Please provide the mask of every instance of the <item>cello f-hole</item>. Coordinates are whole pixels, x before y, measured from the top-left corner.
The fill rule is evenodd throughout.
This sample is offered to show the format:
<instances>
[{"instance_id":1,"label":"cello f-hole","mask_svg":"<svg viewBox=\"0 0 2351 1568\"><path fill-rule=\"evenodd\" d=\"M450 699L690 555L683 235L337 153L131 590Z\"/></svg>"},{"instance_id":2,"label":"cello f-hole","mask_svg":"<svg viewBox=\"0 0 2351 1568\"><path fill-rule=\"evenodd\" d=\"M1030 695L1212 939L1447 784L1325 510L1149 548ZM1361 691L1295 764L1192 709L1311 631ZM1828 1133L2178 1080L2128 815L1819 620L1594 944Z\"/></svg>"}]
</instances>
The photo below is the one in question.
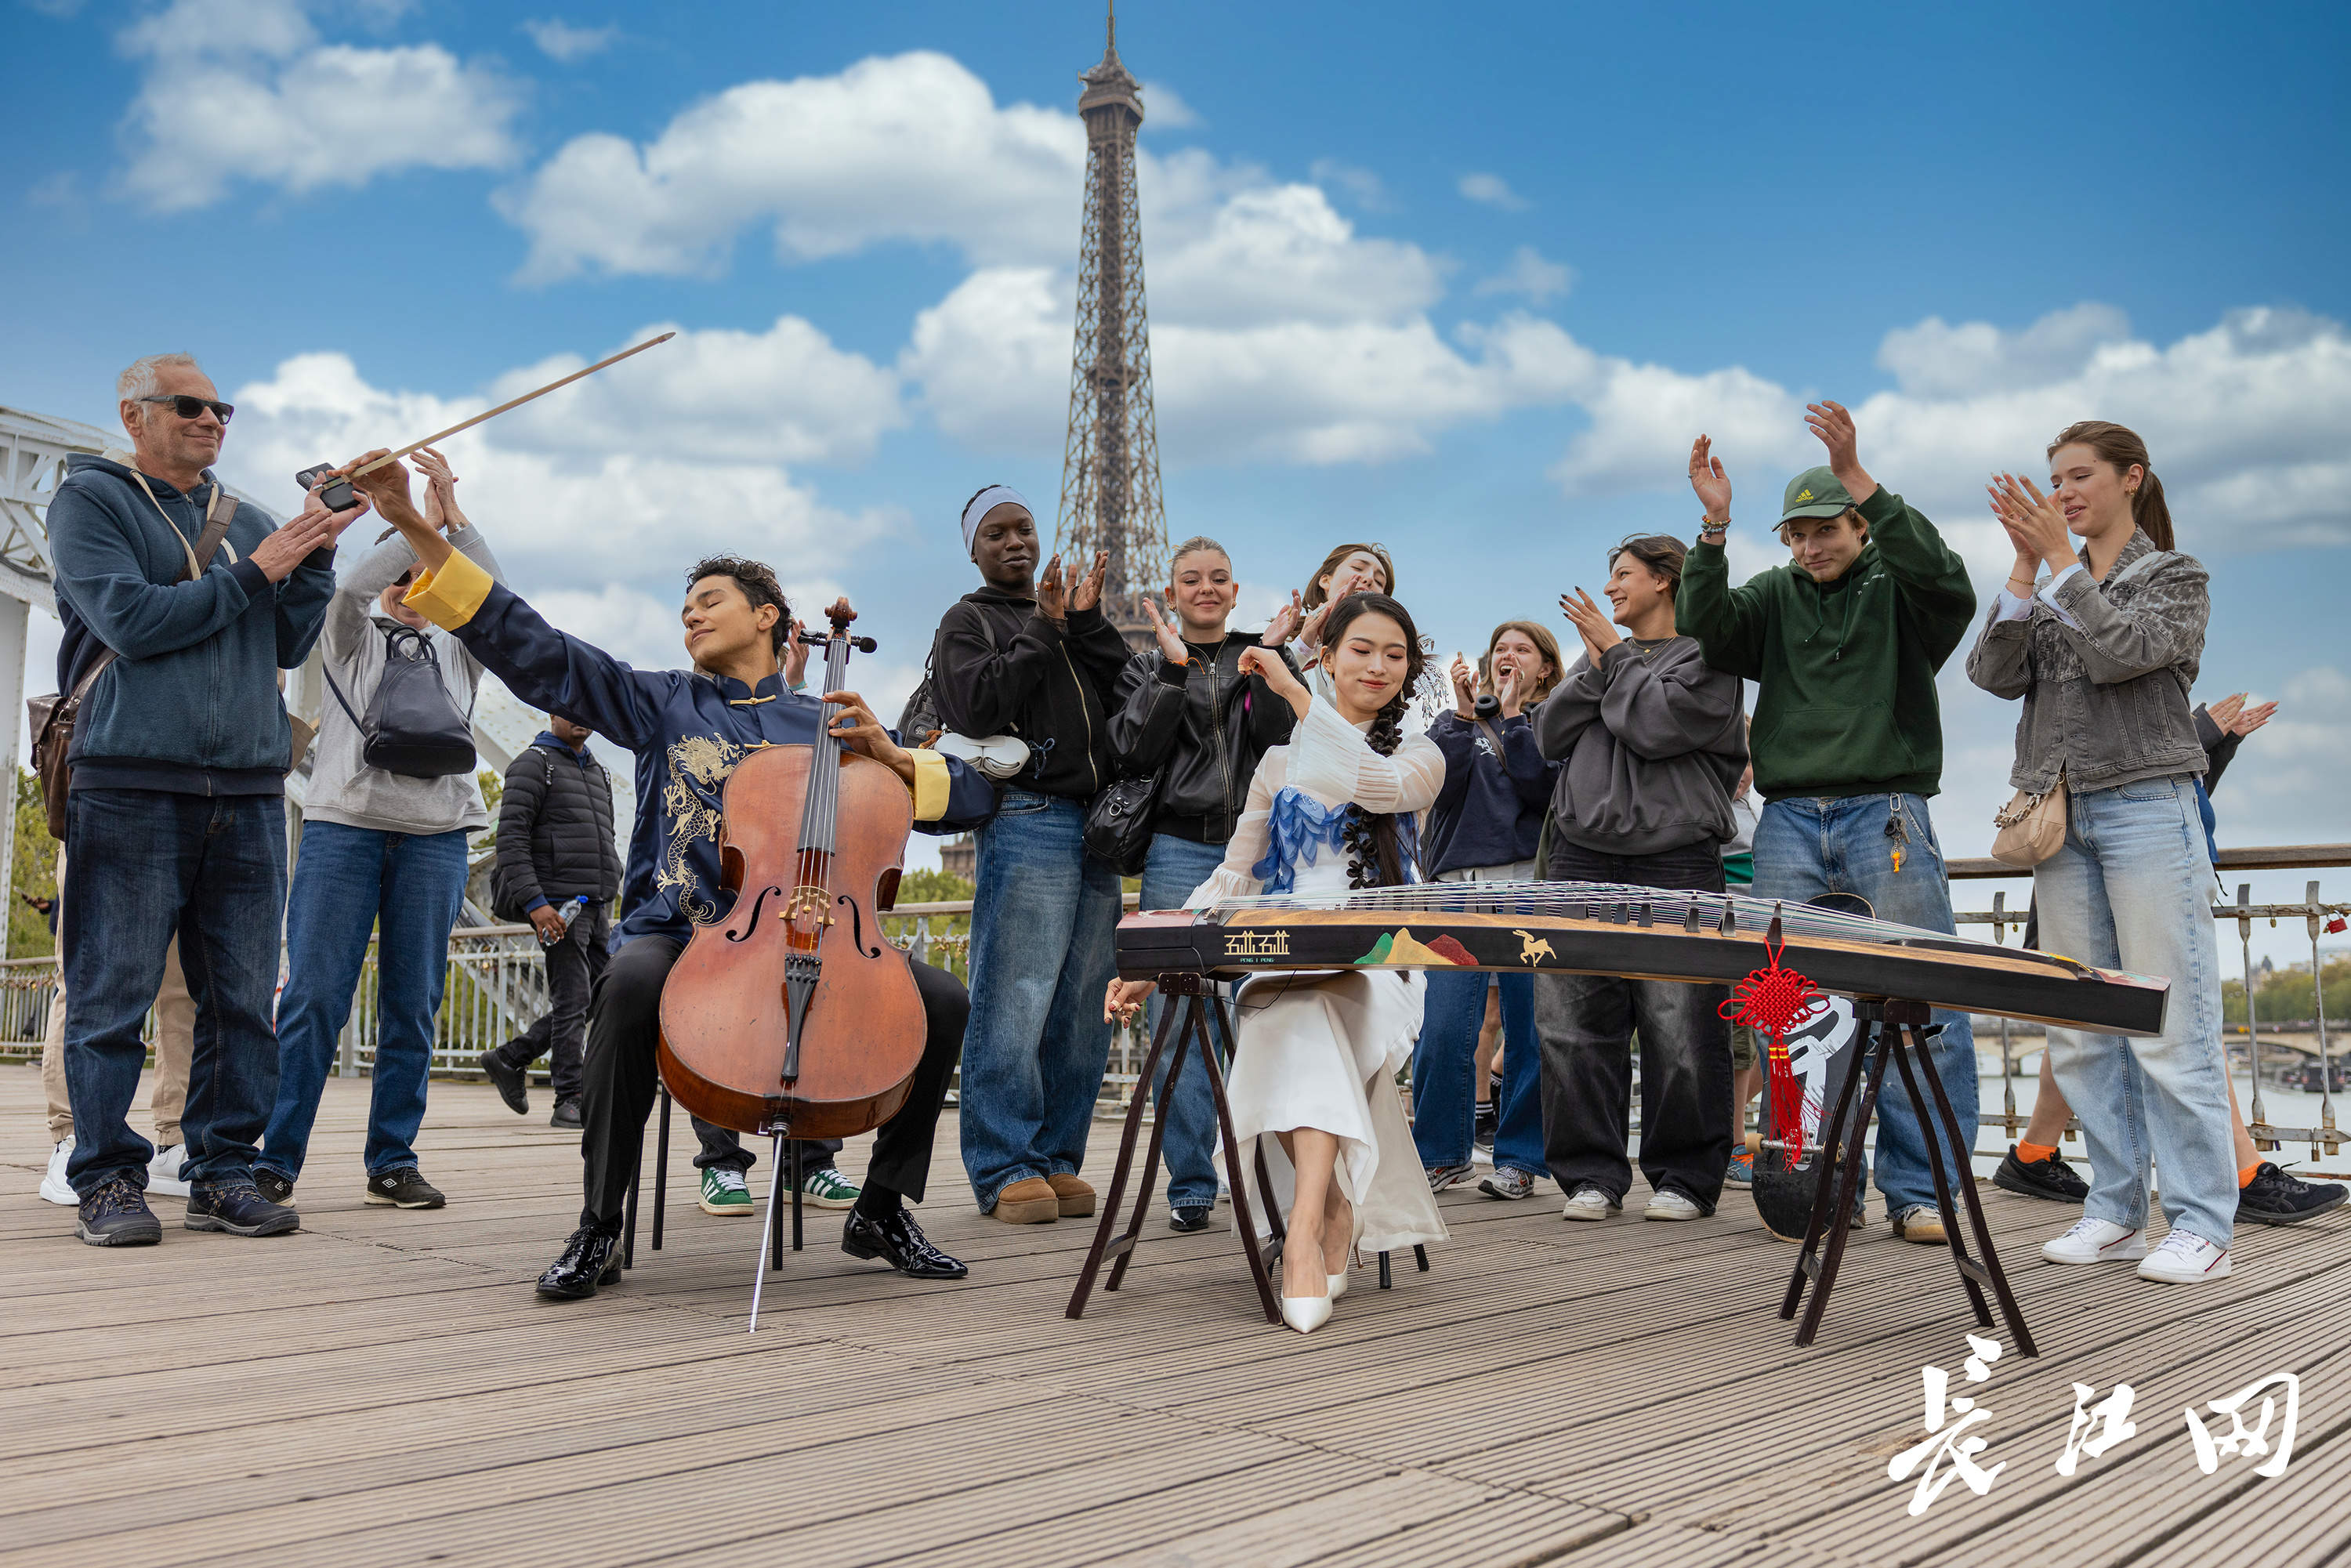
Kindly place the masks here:
<instances>
[{"instance_id":1,"label":"cello f-hole","mask_svg":"<svg viewBox=\"0 0 2351 1568\"><path fill-rule=\"evenodd\" d=\"M772 884L762 889L756 898L747 920L740 931L730 929L724 933L726 940L731 943L739 943L748 938L757 929L759 913L765 898L770 894L781 894L782 889Z\"/></svg>"},{"instance_id":2,"label":"cello f-hole","mask_svg":"<svg viewBox=\"0 0 2351 1568\"><path fill-rule=\"evenodd\" d=\"M879 945L869 949L865 945L862 932L862 909L856 900L847 893L836 896L835 903L848 904L852 915L852 943L863 956L873 959L882 956L882 950ZM882 934L879 930L877 922L877 936Z\"/></svg>"}]
</instances>

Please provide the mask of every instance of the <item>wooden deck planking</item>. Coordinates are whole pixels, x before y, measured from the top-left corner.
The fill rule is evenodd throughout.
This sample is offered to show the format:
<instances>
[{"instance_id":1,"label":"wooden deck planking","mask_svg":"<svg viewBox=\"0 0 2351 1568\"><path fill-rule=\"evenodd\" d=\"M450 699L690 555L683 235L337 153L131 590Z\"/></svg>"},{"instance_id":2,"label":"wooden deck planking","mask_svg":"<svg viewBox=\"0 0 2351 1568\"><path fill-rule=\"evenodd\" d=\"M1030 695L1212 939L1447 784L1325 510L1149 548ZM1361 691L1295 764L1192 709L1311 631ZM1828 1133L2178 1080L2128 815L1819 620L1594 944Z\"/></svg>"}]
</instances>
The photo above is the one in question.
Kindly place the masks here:
<instances>
[{"instance_id":1,"label":"wooden deck planking","mask_svg":"<svg viewBox=\"0 0 2351 1568\"><path fill-rule=\"evenodd\" d=\"M109 1256L71 1242L69 1213L30 1197L46 1148L34 1071L0 1069L0 1563L136 1556L190 1563L269 1551L322 1562L509 1562L563 1540L567 1559L625 1563L783 1544L801 1562L1472 1563L1719 1561L1788 1548L1816 1562L2026 1562L2035 1541L2084 1542L2086 1562L2199 1562L2275 1515L2263 1561L2321 1563L2351 1542L2329 1500L2351 1469L2351 1239L2344 1223L2241 1233L2236 1280L2192 1291L2039 1264L2032 1249L2070 1213L1982 1189L2042 1359L2004 1355L1978 1393L1996 1416L1984 1462L2011 1461L1987 1499L1955 1489L1915 1521L1885 1459L1924 1436L1918 1366L1959 1367L1971 1320L1942 1254L1893 1241L1880 1218L1855 1239L1818 1346L1797 1352L1775 1308L1795 1250L1763 1235L1742 1197L1694 1225L1562 1225L1554 1197L1508 1206L1459 1191L1442 1199L1455 1239L1383 1294L1363 1270L1331 1327L1307 1340L1263 1325L1229 1229L1173 1237L1156 1203L1124 1290L1097 1294L1081 1322L1061 1315L1092 1222L1008 1228L972 1212L946 1127L924 1223L976 1271L962 1283L922 1286L838 1251L839 1211L808 1210L810 1248L769 1279L759 1335L743 1333L757 1227L695 1209L689 1125L674 1121L667 1245L652 1253L647 1202L632 1274L593 1303L548 1307L527 1290L577 1215L577 1137L511 1117L480 1087L438 1083L422 1151L451 1208L411 1215L359 1201L364 1085L329 1082L296 1238L251 1242L169 1228L163 1248ZM2198 1474L2178 1410L2284 1366L2304 1373L2303 1432L2287 1478ZM2064 1480L2053 1473L2077 1378L2139 1386L2139 1436Z\"/></svg>"}]
</instances>

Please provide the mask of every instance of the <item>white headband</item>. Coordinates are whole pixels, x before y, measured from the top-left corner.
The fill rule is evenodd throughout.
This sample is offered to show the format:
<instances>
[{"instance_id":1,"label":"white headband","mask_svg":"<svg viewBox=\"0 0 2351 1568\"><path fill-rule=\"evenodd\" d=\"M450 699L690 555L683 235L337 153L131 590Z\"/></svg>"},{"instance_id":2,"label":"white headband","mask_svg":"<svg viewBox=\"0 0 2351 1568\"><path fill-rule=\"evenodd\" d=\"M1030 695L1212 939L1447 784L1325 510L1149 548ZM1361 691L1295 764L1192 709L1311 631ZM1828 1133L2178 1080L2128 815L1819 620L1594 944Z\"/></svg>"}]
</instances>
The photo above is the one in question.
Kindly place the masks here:
<instances>
[{"instance_id":1,"label":"white headband","mask_svg":"<svg viewBox=\"0 0 2351 1568\"><path fill-rule=\"evenodd\" d=\"M983 489L970 500L961 516L960 525L968 555L972 551L977 529L985 517L998 506L1008 504L1018 505L1034 516L1033 509L1019 493L1008 486L997 485Z\"/></svg>"}]
</instances>

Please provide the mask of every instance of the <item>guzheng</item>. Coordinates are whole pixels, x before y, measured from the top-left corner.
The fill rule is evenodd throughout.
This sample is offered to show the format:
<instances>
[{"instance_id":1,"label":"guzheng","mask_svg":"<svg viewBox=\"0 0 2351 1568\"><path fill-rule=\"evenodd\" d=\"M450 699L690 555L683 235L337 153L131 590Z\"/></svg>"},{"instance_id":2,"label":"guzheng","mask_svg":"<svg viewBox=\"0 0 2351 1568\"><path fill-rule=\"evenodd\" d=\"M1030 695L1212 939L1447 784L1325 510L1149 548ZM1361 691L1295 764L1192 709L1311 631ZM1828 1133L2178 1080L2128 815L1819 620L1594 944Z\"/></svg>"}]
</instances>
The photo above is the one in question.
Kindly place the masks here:
<instances>
[{"instance_id":1,"label":"guzheng","mask_svg":"<svg viewBox=\"0 0 2351 1568\"><path fill-rule=\"evenodd\" d=\"M1744 896L1581 882L1424 883L1361 891L1337 902L1294 894L1233 898L1199 910L1137 913L1123 919L1116 933L1119 973L1134 979L1183 972L1234 978L1254 973L1362 967L1570 972L1730 985L1767 963L1766 936L1778 916L1785 944L1779 959L1829 994L1893 998L2109 1033L2152 1037L2162 1030L2168 980L2091 967L2057 954L2013 948L1810 906Z\"/></svg>"}]
</instances>

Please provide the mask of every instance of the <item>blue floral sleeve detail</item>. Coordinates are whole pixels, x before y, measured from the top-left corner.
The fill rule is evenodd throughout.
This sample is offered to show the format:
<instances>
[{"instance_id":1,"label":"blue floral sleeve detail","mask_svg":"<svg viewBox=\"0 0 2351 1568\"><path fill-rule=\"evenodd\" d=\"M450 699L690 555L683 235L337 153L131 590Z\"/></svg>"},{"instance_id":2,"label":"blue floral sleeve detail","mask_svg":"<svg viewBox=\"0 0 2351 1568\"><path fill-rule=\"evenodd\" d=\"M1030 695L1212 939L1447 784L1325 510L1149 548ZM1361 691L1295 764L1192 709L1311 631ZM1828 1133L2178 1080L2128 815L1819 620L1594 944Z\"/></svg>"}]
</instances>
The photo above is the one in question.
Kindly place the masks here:
<instances>
[{"instance_id":1,"label":"blue floral sleeve detail","mask_svg":"<svg viewBox=\"0 0 2351 1568\"><path fill-rule=\"evenodd\" d=\"M1270 839L1268 853L1251 868L1251 874L1261 881L1266 894L1293 892L1298 863L1315 864L1322 846L1338 849L1353 806L1327 807L1294 788L1284 785L1273 799L1269 826Z\"/></svg>"}]
</instances>

